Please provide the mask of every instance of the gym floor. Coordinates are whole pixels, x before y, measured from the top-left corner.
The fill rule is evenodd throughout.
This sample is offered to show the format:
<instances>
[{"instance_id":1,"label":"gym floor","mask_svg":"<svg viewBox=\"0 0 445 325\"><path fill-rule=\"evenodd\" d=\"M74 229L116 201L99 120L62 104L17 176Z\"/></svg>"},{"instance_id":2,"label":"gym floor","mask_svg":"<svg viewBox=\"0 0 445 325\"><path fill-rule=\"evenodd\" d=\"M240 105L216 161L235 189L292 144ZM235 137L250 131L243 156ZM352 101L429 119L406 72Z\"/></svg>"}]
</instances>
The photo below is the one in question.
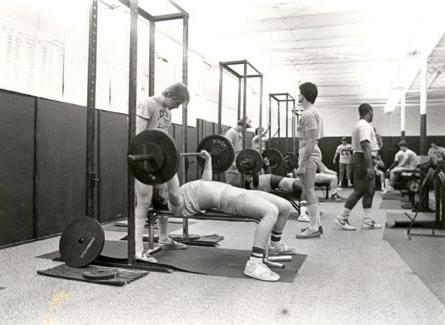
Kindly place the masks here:
<instances>
[{"instance_id":1,"label":"gym floor","mask_svg":"<svg viewBox=\"0 0 445 325\"><path fill-rule=\"evenodd\" d=\"M333 223L334 215L342 209L342 204L325 202L322 206L325 234L322 239L296 240L295 235L305 224L289 220L285 233L285 242L298 248L299 253L308 255L293 283L267 283L255 280L217 277L178 272L168 274L152 272L145 277L123 287L106 286L39 276L35 271L55 266L56 262L34 257L56 250L58 246L58 237L0 250L0 262L4 270L0 276L0 286L7 287L0 292L2 324L89 324L105 322L109 324L136 323L171 324L185 323L190 324L267 324L326 323L357 324L361 323L396 324L445 324L445 306L420 279L383 237L384 230L347 232L336 229ZM223 222L199 221L190 226L191 232L202 234L217 233L224 236L221 247L241 249L250 249L255 224ZM385 224L385 210L377 209L382 199L378 192L374 203L373 216L380 223ZM351 222L359 226L361 209L357 208L352 214ZM107 239L116 240L122 237L122 233L106 231ZM341 193L346 196L349 191L345 190Z\"/></svg>"}]
</instances>

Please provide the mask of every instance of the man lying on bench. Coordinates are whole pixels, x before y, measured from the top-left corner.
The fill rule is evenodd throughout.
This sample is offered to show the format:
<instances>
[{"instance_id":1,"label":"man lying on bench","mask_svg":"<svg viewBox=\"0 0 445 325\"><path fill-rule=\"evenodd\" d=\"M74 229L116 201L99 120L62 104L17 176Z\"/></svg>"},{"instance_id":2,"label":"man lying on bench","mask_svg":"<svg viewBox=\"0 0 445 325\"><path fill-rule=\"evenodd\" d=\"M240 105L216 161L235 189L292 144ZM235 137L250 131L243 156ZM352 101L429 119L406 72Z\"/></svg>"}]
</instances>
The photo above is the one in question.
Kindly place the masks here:
<instances>
[{"instance_id":1,"label":"man lying on bench","mask_svg":"<svg viewBox=\"0 0 445 325\"><path fill-rule=\"evenodd\" d=\"M291 207L290 203L279 197L265 192L242 189L220 182L212 181L212 166L210 154L203 150L206 156L202 179L189 182L180 186L177 175L167 182L169 204L169 208L174 215L186 217L201 213L205 210L214 209L233 215L252 217L257 217L260 221L255 232L251 255L245 266L244 274L253 278L265 281L279 281L279 275L269 269L263 260L267 248L270 255L296 254L295 249L287 247L281 240L282 233L287 221Z\"/></svg>"}]
</instances>

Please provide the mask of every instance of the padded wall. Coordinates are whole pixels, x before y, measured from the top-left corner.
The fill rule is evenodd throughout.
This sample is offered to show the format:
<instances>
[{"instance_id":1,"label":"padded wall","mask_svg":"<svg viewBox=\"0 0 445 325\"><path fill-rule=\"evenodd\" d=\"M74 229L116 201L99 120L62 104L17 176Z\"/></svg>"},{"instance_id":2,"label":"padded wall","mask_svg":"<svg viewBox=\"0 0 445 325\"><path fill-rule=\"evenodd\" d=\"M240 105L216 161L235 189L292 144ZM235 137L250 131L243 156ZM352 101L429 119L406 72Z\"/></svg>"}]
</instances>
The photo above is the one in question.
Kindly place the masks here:
<instances>
[{"instance_id":1,"label":"padded wall","mask_svg":"<svg viewBox=\"0 0 445 325\"><path fill-rule=\"evenodd\" d=\"M0 161L0 245L23 241L33 237L33 179L34 157L34 138L35 98L10 92L0 91L0 146L1 150Z\"/></svg>"},{"instance_id":2,"label":"padded wall","mask_svg":"<svg viewBox=\"0 0 445 325\"><path fill-rule=\"evenodd\" d=\"M100 186L100 222L115 220L126 216L127 206L127 162L126 157L128 149L127 115L112 112L100 111L99 117L100 129L100 176L102 180Z\"/></svg>"},{"instance_id":3,"label":"padded wall","mask_svg":"<svg viewBox=\"0 0 445 325\"><path fill-rule=\"evenodd\" d=\"M85 216L86 143L86 109L80 106L42 99L38 99L36 135L36 149L37 153L36 160L36 212L35 216L36 224L36 236L38 237L61 232L67 224L75 218Z\"/></svg>"}]
</instances>

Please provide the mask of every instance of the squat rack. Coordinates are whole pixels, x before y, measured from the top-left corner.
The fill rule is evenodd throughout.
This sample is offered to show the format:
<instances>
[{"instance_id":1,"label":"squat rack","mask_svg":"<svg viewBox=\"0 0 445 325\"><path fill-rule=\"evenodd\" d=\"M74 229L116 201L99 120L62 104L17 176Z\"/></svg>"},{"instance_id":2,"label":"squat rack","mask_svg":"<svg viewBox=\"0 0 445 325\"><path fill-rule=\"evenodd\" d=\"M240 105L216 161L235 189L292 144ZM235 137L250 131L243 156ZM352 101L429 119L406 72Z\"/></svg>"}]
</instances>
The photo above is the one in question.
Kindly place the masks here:
<instances>
[{"instance_id":1,"label":"squat rack","mask_svg":"<svg viewBox=\"0 0 445 325\"><path fill-rule=\"evenodd\" d=\"M263 74L248 61L246 60L239 60L235 61L220 62L219 65L220 74L219 79L218 111L218 134L222 134L222 106L223 84L223 71L225 70L230 73L238 79L238 95L237 116L237 120L241 119L241 101L242 99L243 116L244 122L247 114L247 79L252 78L260 78L260 97L259 112L260 110L259 123L261 127L262 121L262 109L263 87ZM246 149L246 128L243 129L243 149ZM243 65L243 71L241 74L234 69L234 66ZM248 73L248 67L249 67L256 72L252 74Z\"/></svg>"},{"instance_id":2,"label":"squat rack","mask_svg":"<svg viewBox=\"0 0 445 325\"><path fill-rule=\"evenodd\" d=\"M286 104L286 129L285 133L286 137L285 142L287 152L288 148L288 122L289 106L289 102L292 103L292 112L295 112L296 104L294 97L287 93L269 93L269 124L271 123L271 119L272 115L271 111L272 103L272 99L277 102L277 111L278 117L277 121L278 125L278 137L280 137L281 130L280 125L281 116L280 115L280 103L285 102ZM295 127L296 123L295 118L295 114L292 114L292 130L291 134L293 139L293 151L295 154L296 144ZM269 139L271 139L271 130L269 130Z\"/></svg>"},{"instance_id":3,"label":"squat rack","mask_svg":"<svg viewBox=\"0 0 445 325\"><path fill-rule=\"evenodd\" d=\"M155 65L155 27L157 22L173 20L183 20L182 65L182 81L187 87L188 79L188 27L189 14L172 0L168 1L180 12L154 16L139 7L138 0L118 0L124 5L130 9L130 33L129 56L129 101L128 124L128 144L129 148L136 132L137 79L137 25L139 16L148 20L150 24L149 49L149 88L148 95L153 97L154 93ZM96 82L97 52L98 0L90 0L89 25L88 66L87 95L87 134L86 171L87 175L86 190L86 216L97 218L97 186L100 180L97 174L96 163L100 161L97 150L98 142L96 131L96 111L95 104ZM128 262L131 266L135 261L135 187L134 177L128 174L127 216L128 220ZM183 104L182 109L183 137L182 152L187 152L187 105ZM182 167L182 181L186 182L187 162Z\"/></svg>"}]
</instances>

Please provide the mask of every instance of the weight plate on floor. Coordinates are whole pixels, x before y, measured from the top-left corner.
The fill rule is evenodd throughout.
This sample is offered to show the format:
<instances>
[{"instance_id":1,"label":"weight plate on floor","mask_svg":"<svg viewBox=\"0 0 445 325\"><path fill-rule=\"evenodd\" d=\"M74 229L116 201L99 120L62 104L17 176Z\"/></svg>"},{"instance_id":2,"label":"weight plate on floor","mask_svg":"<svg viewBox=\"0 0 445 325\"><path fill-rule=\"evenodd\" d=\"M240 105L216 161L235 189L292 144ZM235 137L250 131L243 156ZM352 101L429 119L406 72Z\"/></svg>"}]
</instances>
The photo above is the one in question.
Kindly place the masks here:
<instances>
[{"instance_id":1,"label":"weight plate on floor","mask_svg":"<svg viewBox=\"0 0 445 325\"><path fill-rule=\"evenodd\" d=\"M112 279L117 277L119 273L118 271L114 269L99 268L96 268L85 271L82 273L85 278L92 280L107 280Z\"/></svg>"},{"instance_id":2,"label":"weight plate on floor","mask_svg":"<svg viewBox=\"0 0 445 325\"><path fill-rule=\"evenodd\" d=\"M161 184L171 179L177 172L179 165L179 155L174 139L165 132L158 130L145 130L139 134L134 138L130 147L128 163L130 172L141 182L147 184ZM137 160L138 155L148 155L152 156L148 159L140 161Z\"/></svg>"},{"instance_id":3,"label":"weight plate on floor","mask_svg":"<svg viewBox=\"0 0 445 325\"><path fill-rule=\"evenodd\" d=\"M238 170L243 174L248 175L252 175L260 172L263 165L263 160L259 152L255 150L251 149L245 149L238 154L236 158L236 165Z\"/></svg>"},{"instance_id":4,"label":"weight plate on floor","mask_svg":"<svg viewBox=\"0 0 445 325\"><path fill-rule=\"evenodd\" d=\"M99 222L93 218L87 217L84 217L73 220L63 231L59 244L59 252L64 262L71 267L82 267L86 266L95 260L100 254L104 246L105 240L104 232Z\"/></svg>"},{"instance_id":5,"label":"weight plate on floor","mask_svg":"<svg viewBox=\"0 0 445 325\"><path fill-rule=\"evenodd\" d=\"M199 152L202 150L209 152L212 158L212 169L214 173L218 173L226 171L233 163L235 156L234 150L232 145L229 140L225 137L220 135L211 135L204 138L199 144L197 150ZM205 164L205 159L198 157L198 162L202 169Z\"/></svg>"},{"instance_id":6,"label":"weight plate on floor","mask_svg":"<svg viewBox=\"0 0 445 325\"><path fill-rule=\"evenodd\" d=\"M269 161L270 165L269 165L272 170L277 168L278 167L279 167L283 160L283 156L282 155L278 150L274 149L268 149L263 151L262 156L263 158L267 158Z\"/></svg>"}]
</instances>

